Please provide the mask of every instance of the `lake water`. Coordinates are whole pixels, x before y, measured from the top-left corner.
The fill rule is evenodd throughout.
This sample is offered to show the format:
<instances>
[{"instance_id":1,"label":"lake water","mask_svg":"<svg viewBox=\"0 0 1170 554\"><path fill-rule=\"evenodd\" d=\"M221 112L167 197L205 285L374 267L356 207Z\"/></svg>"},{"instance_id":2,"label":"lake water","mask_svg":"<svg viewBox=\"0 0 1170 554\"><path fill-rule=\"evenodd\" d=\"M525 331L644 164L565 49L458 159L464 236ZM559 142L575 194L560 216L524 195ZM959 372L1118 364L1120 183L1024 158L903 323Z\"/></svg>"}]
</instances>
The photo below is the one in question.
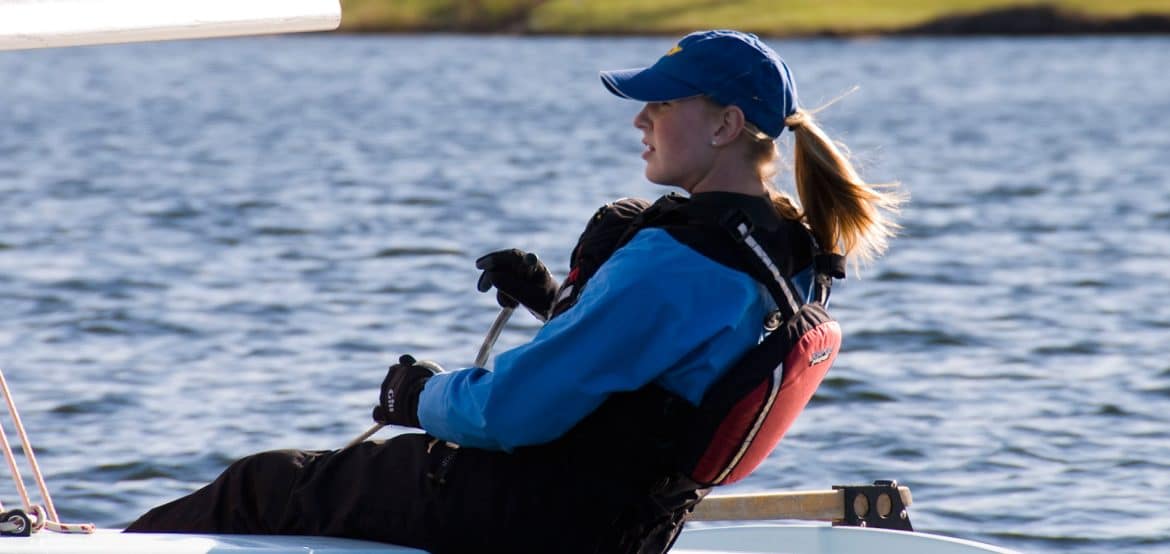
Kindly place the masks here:
<instances>
[{"instance_id":1,"label":"lake water","mask_svg":"<svg viewBox=\"0 0 1170 554\"><path fill-rule=\"evenodd\" d=\"M273 447L338 448L364 429L386 366L404 352L455 367L469 365L496 312L492 297L475 292L473 259L496 248L517 247L538 252L561 277L577 234L597 206L616 197L664 194L641 178L640 135L629 123L640 105L607 94L596 71L649 63L672 45L666 38L356 37L319 35L0 53L0 359L63 518L118 528L150 507L202 485L238 456ZM870 181L901 181L912 196L889 255L836 288L833 309L846 331L845 351L814 401L768 463L734 490L815 489L892 477L913 488L916 528L1036 552L1144 552L1170 549L1170 258L1170 79L1170 38L1073 38L1069 39L935 39L770 41L793 66L805 107L821 105L857 84L861 89L821 114L829 133L850 146ZM539 324L518 313L496 350L522 343ZM0 501L19 504L8 478L0 475Z\"/></svg>"}]
</instances>

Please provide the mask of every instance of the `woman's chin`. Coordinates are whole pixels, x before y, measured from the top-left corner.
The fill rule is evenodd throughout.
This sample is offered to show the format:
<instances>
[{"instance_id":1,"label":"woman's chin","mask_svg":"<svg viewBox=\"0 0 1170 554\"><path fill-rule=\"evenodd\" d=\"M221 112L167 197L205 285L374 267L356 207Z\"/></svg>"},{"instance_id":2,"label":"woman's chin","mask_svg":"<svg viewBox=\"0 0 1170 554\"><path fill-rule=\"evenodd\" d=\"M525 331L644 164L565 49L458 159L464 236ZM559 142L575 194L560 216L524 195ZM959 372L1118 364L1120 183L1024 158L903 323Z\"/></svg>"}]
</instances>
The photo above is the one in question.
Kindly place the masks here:
<instances>
[{"instance_id":1,"label":"woman's chin","mask_svg":"<svg viewBox=\"0 0 1170 554\"><path fill-rule=\"evenodd\" d=\"M648 166L644 173L646 179L652 183L660 185L670 185L670 179L666 176Z\"/></svg>"},{"instance_id":2,"label":"woman's chin","mask_svg":"<svg viewBox=\"0 0 1170 554\"><path fill-rule=\"evenodd\" d=\"M651 183L662 186L686 188L685 187L681 187L675 183L675 180L666 176L647 170L644 174L646 179Z\"/></svg>"}]
</instances>

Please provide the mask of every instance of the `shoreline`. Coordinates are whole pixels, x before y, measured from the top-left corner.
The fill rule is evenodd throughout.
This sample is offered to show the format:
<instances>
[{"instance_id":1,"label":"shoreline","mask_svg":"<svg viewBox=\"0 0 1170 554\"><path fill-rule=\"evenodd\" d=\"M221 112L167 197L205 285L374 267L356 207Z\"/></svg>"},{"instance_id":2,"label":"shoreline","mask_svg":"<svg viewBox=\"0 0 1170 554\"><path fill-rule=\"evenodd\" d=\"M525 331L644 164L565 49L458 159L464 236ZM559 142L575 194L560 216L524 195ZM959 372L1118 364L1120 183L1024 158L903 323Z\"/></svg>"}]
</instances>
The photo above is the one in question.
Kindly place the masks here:
<instances>
[{"instance_id":1,"label":"shoreline","mask_svg":"<svg viewBox=\"0 0 1170 554\"><path fill-rule=\"evenodd\" d=\"M745 29L767 38L870 38L893 37L968 37L985 36L1010 37L1015 36L1170 35L1170 13L1148 13L1116 17L1094 16L1045 5L993 9L970 14L951 15L904 27L840 29L826 28L807 30L789 30ZM349 34L404 34L437 33L495 35L611 37L656 36L676 36L695 30L690 28L633 30L625 28L608 28L604 26L585 30L565 30L533 27L526 18L511 18L494 26L482 21L465 23L441 24L434 22L392 22L372 23L368 21L344 23L336 33Z\"/></svg>"}]
</instances>

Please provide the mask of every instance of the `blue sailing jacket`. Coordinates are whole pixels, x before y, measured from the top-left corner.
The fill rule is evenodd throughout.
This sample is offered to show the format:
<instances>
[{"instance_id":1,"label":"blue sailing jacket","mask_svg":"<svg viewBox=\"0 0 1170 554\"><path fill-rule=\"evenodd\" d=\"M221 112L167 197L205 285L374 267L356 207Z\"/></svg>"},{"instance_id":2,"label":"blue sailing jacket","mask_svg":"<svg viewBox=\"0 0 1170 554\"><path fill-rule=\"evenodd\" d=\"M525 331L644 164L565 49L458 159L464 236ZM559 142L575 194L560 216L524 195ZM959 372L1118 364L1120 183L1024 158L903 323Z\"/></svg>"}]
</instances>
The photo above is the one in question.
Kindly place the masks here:
<instances>
[{"instance_id":1,"label":"blue sailing jacket","mask_svg":"<svg viewBox=\"0 0 1170 554\"><path fill-rule=\"evenodd\" d=\"M541 444L558 438L595 409L612 393L636 390L652 382L697 405L708 387L731 365L761 339L765 317L775 306L765 288L747 275L712 260L676 240L660 227L643 229L605 263L589 281L574 307L548 322L530 342L497 355L494 371L474 367L440 374L429 380L420 396L418 414L423 428L435 437L470 447L509 451L522 446ZM792 279L807 298L812 273L808 269Z\"/></svg>"}]
</instances>

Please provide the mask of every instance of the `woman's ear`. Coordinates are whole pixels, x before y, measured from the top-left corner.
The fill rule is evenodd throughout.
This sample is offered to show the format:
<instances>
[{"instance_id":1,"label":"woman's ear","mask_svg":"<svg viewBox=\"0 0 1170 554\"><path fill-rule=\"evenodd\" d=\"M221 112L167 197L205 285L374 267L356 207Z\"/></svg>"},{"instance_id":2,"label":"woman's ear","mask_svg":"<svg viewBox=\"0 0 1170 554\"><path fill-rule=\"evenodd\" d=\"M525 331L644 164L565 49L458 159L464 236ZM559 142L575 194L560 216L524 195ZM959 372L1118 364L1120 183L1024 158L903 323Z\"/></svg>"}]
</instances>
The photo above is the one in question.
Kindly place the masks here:
<instances>
[{"instance_id":1,"label":"woman's ear","mask_svg":"<svg viewBox=\"0 0 1170 554\"><path fill-rule=\"evenodd\" d=\"M718 112L718 124L712 137L712 146L720 146L728 144L735 140L743 133L746 120L742 111L739 107L732 105L720 107Z\"/></svg>"}]
</instances>

